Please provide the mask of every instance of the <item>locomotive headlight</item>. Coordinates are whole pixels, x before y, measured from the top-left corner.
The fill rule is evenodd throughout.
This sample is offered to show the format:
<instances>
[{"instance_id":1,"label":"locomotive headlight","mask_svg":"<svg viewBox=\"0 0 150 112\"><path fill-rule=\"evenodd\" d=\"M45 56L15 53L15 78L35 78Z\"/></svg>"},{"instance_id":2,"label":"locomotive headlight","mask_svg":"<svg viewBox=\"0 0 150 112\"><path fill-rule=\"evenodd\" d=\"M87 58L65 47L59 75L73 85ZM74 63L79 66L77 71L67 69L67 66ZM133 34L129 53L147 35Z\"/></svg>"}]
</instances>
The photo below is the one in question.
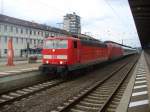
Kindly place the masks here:
<instances>
[{"instance_id":1,"label":"locomotive headlight","mask_svg":"<svg viewBox=\"0 0 150 112\"><path fill-rule=\"evenodd\" d=\"M55 52L55 49L52 49L53 52Z\"/></svg>"},{"instance_id":2,"label":"locomotive headlight","mask_svg":"<svg viewBox=\"0 0 150 112\"><path fill-rule=\"evenodd\" d=\"M63 64L63 61L60 61L60 64Z\"/></svg>"},{"instance_id":3,"label":"locomotive headlight","mask_svg":"<svg viewBox=\"0 0 150 112\"><path fill-rule=\"evenodd\" d=\"M47 59L46 63L48 64L49 63Z\"/></svg>"}]
</instances>

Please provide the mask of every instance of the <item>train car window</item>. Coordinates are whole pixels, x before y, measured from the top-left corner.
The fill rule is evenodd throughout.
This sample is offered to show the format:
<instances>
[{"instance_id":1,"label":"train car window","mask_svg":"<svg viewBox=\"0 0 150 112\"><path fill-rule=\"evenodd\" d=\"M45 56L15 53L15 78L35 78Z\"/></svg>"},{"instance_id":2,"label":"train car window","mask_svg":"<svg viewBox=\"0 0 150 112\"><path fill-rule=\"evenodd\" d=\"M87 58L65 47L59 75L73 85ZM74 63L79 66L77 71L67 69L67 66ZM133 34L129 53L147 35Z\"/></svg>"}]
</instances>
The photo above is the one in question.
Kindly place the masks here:
<instances>
[{"instance_id":1,"label":"train car window","mask_svg":"<svg viewBox=\"0 0 150 112\"><path fill-rule=\"evenodd\" d=\"M74 48L77 48L77 41L74 41Z\"/></svg>"}]
</instances>

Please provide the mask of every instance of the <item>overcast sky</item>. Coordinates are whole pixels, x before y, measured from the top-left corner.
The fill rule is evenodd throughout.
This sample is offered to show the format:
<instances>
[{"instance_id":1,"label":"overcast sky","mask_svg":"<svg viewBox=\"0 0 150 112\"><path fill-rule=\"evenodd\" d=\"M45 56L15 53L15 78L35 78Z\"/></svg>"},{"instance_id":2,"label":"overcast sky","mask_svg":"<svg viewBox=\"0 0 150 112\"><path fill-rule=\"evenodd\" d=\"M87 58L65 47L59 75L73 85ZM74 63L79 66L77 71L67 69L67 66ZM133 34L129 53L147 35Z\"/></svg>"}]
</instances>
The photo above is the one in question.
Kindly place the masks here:
<instances>
[{"instance_id":1,"label":"overcast sky","mask_svg":"<svg viewBox=\"0 0 150 112\"><path fill-rule=\"evenodd\" d=\"M22 19L30 21L35 21L35 22L49 25L57 27L61 27L56 23L62 23L63 21L63 16L67 14L68 13L72 13L74 12L81 17L82 33L86 33L93 36L94 37L103 41L107 40L111 40L120 43L123 41L124 44L132 46L140 46L140 44L136 29L134 23L133 19L128 2L128 0L1 0L0 4L1 12L2 13L6 15Z\"/></svg>"}]
</instances>

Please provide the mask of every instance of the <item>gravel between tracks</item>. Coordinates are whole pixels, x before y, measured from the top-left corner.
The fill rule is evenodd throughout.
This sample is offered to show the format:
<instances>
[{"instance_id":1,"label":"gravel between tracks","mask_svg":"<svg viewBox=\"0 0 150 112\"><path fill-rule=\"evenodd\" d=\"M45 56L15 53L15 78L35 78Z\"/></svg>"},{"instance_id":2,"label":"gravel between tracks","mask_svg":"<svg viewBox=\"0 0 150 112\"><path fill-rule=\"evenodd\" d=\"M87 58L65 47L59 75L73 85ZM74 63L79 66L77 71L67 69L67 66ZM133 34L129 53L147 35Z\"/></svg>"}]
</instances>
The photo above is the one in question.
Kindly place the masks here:
<instances>
[{"instance_id":1,"label":"gravel between tracks","mask_svg":"<svg viewBox=\"0 0 150 112\"><path fill-rule=\"evenodd\" d=\"M70 81L66 83L64 83L58 86L48 89L45 91L38 93L27 98L23 99L19 101L17 101L10 105L3 107L5 108L0 108L0 112L48 112L68 99L78 93L83 89L87 87L96 81L97 81L103 78L113 71L123 60L114 64L109 65L106 67L102 69L97 70L93 72L88 75L78 78L75 80ZM132 61L132 57L130 57L131 59Z\"/></svg>"}]
</instances>

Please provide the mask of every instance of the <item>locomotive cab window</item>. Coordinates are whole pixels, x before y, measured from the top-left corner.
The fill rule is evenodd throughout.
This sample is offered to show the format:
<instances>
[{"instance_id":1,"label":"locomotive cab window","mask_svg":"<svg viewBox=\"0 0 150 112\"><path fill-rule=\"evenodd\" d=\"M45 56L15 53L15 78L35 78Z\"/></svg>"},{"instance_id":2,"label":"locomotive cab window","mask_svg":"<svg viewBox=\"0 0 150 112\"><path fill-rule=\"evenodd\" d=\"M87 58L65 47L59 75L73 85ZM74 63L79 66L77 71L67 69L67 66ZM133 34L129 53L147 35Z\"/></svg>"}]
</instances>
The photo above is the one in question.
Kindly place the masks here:
<instances>
[{"instance_id":1,"label":"locomotive cab window","mask_svg":"<svg viewBox=\"0 0 150 112\"><path fill-rule=\"evenodd\" d=\"M49 49L67 49L68 47L68 40L59 40L55 39L57 40L49 40L45 41L44 46L45 50L46 48Z\"/></svg>"},{"instance_id":2,"label":"locomotive cab window","mask_svg":"<svg viewBox=\"0 0 150 112\"><path fill-rule=\"evenodd\" d=\"M77 41L74 41L74 48L77 48Z\"/></svg>"}]
</instances>

